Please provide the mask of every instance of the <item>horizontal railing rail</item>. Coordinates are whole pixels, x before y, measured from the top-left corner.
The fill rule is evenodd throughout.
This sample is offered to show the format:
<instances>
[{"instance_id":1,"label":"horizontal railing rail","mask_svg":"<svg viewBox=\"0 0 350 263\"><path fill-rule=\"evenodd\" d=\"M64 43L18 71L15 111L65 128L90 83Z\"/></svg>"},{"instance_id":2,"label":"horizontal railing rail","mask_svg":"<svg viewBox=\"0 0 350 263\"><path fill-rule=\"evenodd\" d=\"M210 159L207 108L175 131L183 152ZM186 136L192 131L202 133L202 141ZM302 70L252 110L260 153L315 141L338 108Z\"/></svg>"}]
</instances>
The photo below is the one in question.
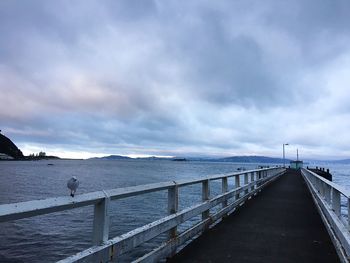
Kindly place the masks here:
<instances>
[{"instance_id":1,"label":"horizontal railing rail","mask_svg":"<svg viewBox=\"0 0 350 263\"><path fill-rule=\"evenodd\" d=\"M342 262L349 262L350 258L350 191L326 179L307 169L303 168L301 171L317 207L335 246ZM346 214L342 215L341 206L342 195L346 202Z\"/></svg>"},{"instance_id":2,"label":"horizontal railing rail","mask_svg":"<svg viewBox=\"0 0 350 263\"><path fill-rule=\"evenodd\" d=\"M178 180L178 181L161 182L135 186L99 191L78 195L73 198L66 196L62 197L50 198L42 200L36 200L17 203L4 204L0 205L0 223L3 222L47 214L55 212L87 206L99 203L108 196L110 200L116 200L148 193L166 190L175 186L181 187L201 183L208 180L212 181L226 178L235 177L247 173L260 171L262 173L267 171L270 169L266 168L265 169L255 170L250 170L242 172L214 175L203 178Z\"/></svg>"},{"instance_id":3,"label":"horizontal railing rail","mask_svg":"<svg viewBox=\"0 0 350 263\"><path fill-rule=\"evenodd\" d=\"M134 262L152 262L174 254L179 246L208 228L212 224L235 210L235 208L243 203L284 172L284 168L277 167L237 172L238 173L221 174L199 179L156 183L101 191L78 195L74 198L68 197L62 197L0 205L0 222L4 222L46 214L85 206L94 205L93 234L93 246L88 249L60 261L61 263L66 262L107 262L164 233L168 233L168 240L158 248L138 259ZM111 201L158 191L168 191L168 216L109 240L109 207ZM178 211L179 193L179 188L197 184L202 184L202 202L193 206ZM202 215L202 221L181 233L177 232L177 226L200 214ZM222 180L222 193L210 198L210 181ZM231 176L235 178L235 184L233 189L228 189L228 180ZM210 209L219 205L223 206L218 212L210 215ZM240 184L243 178L244 185ZM230 199L234 201L229 203Z\"/></svg>"}]
</instances>

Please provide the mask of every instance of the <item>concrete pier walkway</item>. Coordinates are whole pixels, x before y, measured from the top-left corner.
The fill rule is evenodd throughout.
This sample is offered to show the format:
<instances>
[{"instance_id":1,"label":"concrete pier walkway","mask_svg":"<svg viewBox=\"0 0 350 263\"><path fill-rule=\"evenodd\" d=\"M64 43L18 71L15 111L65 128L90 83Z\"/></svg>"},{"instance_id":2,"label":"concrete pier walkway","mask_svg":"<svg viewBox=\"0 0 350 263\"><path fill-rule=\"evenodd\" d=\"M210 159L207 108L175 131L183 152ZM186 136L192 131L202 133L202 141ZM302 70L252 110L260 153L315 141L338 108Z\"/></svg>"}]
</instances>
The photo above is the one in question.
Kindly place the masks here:
<instances>
[{"instance_id":1,"label":"concrete pier walkway","mask_svg":"<svg viewBox=\"0 0 350 263\"><path fill-rule=\"evenodd\" d=\"M299 172L288 170L286 174L264 189L257 198L253 198L237 211L184 248L181 252L168 261L171 262L319 262L339 262L337 254L305 183Z\"/></svg>"}]
</instances>

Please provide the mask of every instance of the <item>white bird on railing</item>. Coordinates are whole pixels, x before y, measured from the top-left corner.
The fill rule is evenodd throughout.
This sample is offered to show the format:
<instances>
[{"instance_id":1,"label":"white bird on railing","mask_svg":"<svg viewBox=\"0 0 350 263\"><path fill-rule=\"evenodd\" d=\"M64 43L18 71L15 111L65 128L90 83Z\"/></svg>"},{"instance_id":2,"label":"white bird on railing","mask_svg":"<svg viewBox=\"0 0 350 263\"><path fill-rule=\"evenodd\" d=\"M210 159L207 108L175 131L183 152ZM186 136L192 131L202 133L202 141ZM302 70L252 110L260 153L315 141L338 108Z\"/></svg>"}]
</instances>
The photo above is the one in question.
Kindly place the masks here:
<instances>
[{"instance_id":1,"label":"white bird on railing","mask_svg":"<svg viewBox=\"0 0 350 263\"><path fill-rule=\"evenodd\" d=\"M74 195L79 185L79 182L75 176L73 176L69 181L68 179L67 186L71 191L70 195L73 197L74 197Z\"/></svg>"}]
</instances>

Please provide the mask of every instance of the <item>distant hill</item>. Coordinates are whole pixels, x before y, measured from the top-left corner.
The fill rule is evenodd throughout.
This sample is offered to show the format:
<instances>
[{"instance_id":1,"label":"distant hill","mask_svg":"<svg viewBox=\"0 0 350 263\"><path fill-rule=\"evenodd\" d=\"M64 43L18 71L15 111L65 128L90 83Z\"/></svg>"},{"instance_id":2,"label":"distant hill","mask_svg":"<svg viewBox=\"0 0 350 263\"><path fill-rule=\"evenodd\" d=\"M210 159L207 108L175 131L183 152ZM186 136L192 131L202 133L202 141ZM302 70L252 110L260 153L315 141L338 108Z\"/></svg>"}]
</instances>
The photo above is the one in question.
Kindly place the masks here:
<instances>
[{"instance_id":1,"label":"distant hill","mask_svg":"<svg viewBox=\"0 0 350 263\"><path fill-rule=\"evenodd\" d=\"M15 159L22 159L24 158L23 154L19 148L8 138L2 134L0 134L0 153L2 153L12 157Z\"/></svg>"},{"instance_id":2,"label":"distant hill","mask_svg":"<svg viewBox=\"0 0 350 263\"><path fill-rule=\"evenodd\" d=\"M350 159L342 159L344 160L339 160L333 162L340 164L350 164Z\"/></svg>"},{"instance_id":3,"label":"distant hill","mask_svg":"<svg viewBox=\"0 0 350 263\"><path fill-rule=\"evenodd\" d=\"M28 156L24 156L21 150L7 137L2 134L0 134L0 159L3 160L9 160L13 158L13 160L45 160L56 159L60 159L59 157L53 156L47 156L44 152L40 152L40 153L36 155L32 154Z\"/></svg>"},{"instance_id":4,"label":"distant hill","mask_svg":"<svg viewBox=\"0 0 350 263\"><path fill-rule=\"evenodd\" d=\"M217 159L217 161L228 162L247 163L283 163L283 158L277 158L262 156L231 156L233 157L229 157L221 158ZM285 162L288 163L291 161L289 159L285 159Z\"/></svg>"},{"instance_id":5,"label":"distant hill","mask_svg":"<svg viewBox=\"0 0 350 263\"><path fill-rule=\"evenodd\" d=\"M117 155L108 155L110 156L96 157L89 158L89 160L129 160L127 159L134 160L148 160L152 161L159 160L171 160L174 158L164 157L157 157L153 156L149 157L142 157L132 158L127 156Z\"/></svg>"},{"instance_id":6,"label":"distant hill","mask_svg":"<svg viewBox=\"0 0 350 263\"><path fill-rule=\"evenodd\" d=\"M333 160L321 161L317 161L320 162L326 163L341 164L350 164L350 159L343 159L341 160Z\"/></svg>"},{"instance_id":7,"label":"distant hill","mask_svg":"<svg viewBox=\"0 0 350 263\"><path fill-rule=\"evenodd\" d=\"M333 160L319 160L311 159L307 159L306 162L312 166L323 165L338 164L342 164L347 165L345 164L350 164L350 159ZM305 162L304 163L305 165Z\"/></svg>"},{"instance_id":8,"label":"distant hill","mask_svg":"<svg viewBox=\"0 0 350 263\"><path fill-rule=\"evenodd\" d=\"M126 156L116 155L108 155L110 156L98 157L89 158L89 160L118 160L133 159L131 158Z\"/></svg>"},{"instance_id":9,"label":"distant hill","mask_svg":"<svg viewBox=\"0 0 350 263\"><path fill-rule=\"evenodd\" d=\"M227 162L248 163L283 163L283 159L281 158L277 158L262 156L236 156L221 158L211 158L189 157L153 157L145 157L131 158L126 156L116 155L108 155L110 156L99 157L95 157L88 159L91 160L125 160L129 159L136 160L157 160L180 161L196 161L219 162ZM289 159L284 159L287 164L291 161Z\"/></svg>"},{"instance_id":10,"label":"distant hill","mask_svg":"<svg viewBox=\"0 0 350 263\"><path fill-rule=\"evenodd\" d=\"M166 160L170 160L173 158L167 157L160 157L152 156L150 157L139 157L135 159L140 160L149 160L154 161L158 160L162 161Z\"/></svg>"}]
</instances>

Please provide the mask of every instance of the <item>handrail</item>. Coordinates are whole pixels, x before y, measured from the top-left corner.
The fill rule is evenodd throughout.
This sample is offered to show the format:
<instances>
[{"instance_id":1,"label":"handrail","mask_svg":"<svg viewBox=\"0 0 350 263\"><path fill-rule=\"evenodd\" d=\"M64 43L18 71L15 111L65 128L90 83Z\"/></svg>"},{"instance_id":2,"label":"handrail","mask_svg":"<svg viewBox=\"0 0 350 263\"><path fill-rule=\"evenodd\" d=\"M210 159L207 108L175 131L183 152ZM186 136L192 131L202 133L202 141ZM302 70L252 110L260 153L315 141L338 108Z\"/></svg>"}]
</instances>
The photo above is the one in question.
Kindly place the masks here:
<instances>
[{"instance_id":1,"label":"handrail","mask_svg":"<svg viewBox=\"0 0 350 263\"><path fill-rule=\"evenodd\" d=\"M97 262L106 262L110 259L128 251L145 242L167 231L169 238L167 243L137 261L152 262L166 256L174 254L178 246L207 228L213 223L230 213L239 205L258 193L264 186L274 180L286 170L282 167L250 170L232 173L214 175L204 178L157 183L106 190L78 195L74 198L68 197L61 197L0 205L0 222L21 219L90 205L94 205L93 236L93 246L77 254L60 261L61 262L82 262L87 259ZM168 190L168 216L162 218L149 224L131 231L120 236L109 239L109 207L110 201L164 190ZM179 188L194 184L202 184L202 202L178 212ZM202 213L202 221L179 235L177 232L177 226L191 218ZM222 180L222 193L210 199L210 181ZM235 185L234 189L228 189L227 179L235 176ZM220 204L223 208L214 214L210 214L210 209ZM240 177L244 175L244 185L240 185ZM230 198L235 201L229 203Z\"/></svg>"},{"instance_id":2,"label":"handrail","mask_svg":"<svg viewBox=\"0 0 350 263\"><path fill-rule=\"evenodd\" d=\"M61 211L96 204L102 201L106 196L106 194L113 200L125 198L137 195L168 189L176 184L173 182L162 182L160 183L155 183L143 185L100 191L77 195L73 198L68 196L62 197L51 198L40 200L29 201L17 203L13 203L0 205L0 222L14 220Z\"/></svg>"},{"instance_id":3,"label":"handrail","mask_svg":"<svg viewBox=\"0 0 350 263\"><path fill-rule=\"evenodd\" d=\"M230 173L219 175L213 175L205 178L189 179L185 179L176 181L161 182L135 186L126 187L93 192L79 195L77 195L73 198L68 196L51 198L41 200L37 200L14 203L0 205L0 223L12 220L14 220L61 211L96 204L105 198L106 194L113 200L121 199L134 196L168 189L176 185L180 187L200 183L209 180L217 180L237 176L247 173L259 171L266 171L273 168L266 168L262 169L258 169L235 173Z\"/></svg>"},{"instance_id":4,"label":"handrail","mask_svg":"<svg viewBox=\"0 0 350 263\"><path fill-rule=\"evenodd\" d=\"M301 171L303 177L310 191L324 223L338 252L339 257L343 262L347 262L350 257L350 231L349 233L350 225L350 192L344 188L326 179L307 169L302 168ZM341 207L341 194L346 198L347 206L347 222L342 214Z\"/></svg>"},{"instance_id":5,"label":"handrail","mask_svg":"<svg viewBox=\"0 0 350 263\"><path fill-rule=\"evenodd\" d=\"M312 174L312 175L328 185L340 192L343 195L348 198L350 198L350 191L346 189L346 188L331 181L326 179L323 177L312 171L308 169L307 168L308 173Z\"/></svg>"}]
</instances>

